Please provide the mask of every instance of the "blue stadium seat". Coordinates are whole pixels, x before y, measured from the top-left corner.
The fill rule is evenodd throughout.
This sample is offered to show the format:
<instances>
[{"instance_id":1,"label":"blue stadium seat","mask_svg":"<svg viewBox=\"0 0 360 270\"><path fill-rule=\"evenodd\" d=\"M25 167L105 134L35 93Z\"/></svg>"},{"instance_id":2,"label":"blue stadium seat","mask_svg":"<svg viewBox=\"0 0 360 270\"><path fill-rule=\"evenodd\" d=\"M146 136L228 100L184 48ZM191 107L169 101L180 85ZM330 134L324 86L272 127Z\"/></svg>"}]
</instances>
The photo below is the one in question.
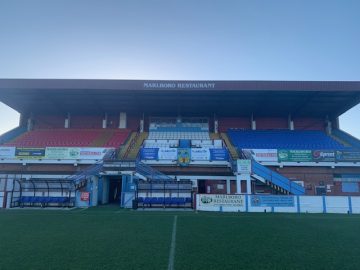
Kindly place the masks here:
<instances>
[{"instance_id":1,"label":"blue stadium seat","mask_svg":"<svg viewBox=\"0 0 360 270\"><path fill-rule=\"evenodd\" d=\"M164 203L166 204L164 205L169 205L170 207L171 203L171 199L173 198L169 197L166 197Z\"/></svg>"},{"instance_id":2,"label":"blue stadium seat","mask_svg":"<svg viewBox=\"0 0 360 270\"><path fill-rule=\"evenodd\" d=\"M151 203L151 198L149 197L145 197L143 203L145 205L150 205Z\"/></svg>"},{"instance_id":3,"label":"blue stadium seat","mask_svg":"<svg viewBox=\"0 0 360 270\"><path fill-rule=\"evenodd\" d=\"M179 206L181 205L185 205L185 198L181 197L177 197L179 198L172 198L172 204Z\"/></svg>"},{"instance_id":4,"label":"blue stadium seat","mask_svg":"<svg viewBox=\"0 0 360 270\"><path fill-rule=\"evenodd\" d=\"M165 198L163 197L158 197L157 200L157 204L164 204L165 200Z\"/></svg>"},{"instance_id":5,"label":"blue stadium seat","mask_svg":"<svg viewBox=\"0 0 360 270\"><path fill-rule=\"evenodd\" d=\"M150 198L150 204L158 204L158 198L157 197L154 197Z\"/></svg>"},{"instance_id":6,"label":"blue stadium seat","mask_svg":"<svg viewBox=\"0 0 360 270\"><path fill-rule=\"evenodd\" d=\"M228 134L233 144L240 149L294 149L323 150L340 150L346 148L346 147L321 131L313 130L243 130L229 129Z\"/></svg>"},{"instance_id":7,"label":"blue stadium seat","mask_svg":"<svg viewBox=\"0 0 360 270\"><path fill-rule=\"evenodd\" d=\"M19 199L20 206L26 206L24 205L31 206L40 206L44 207L49 205L50 203L50 206L66 206L66 205L70 206L70 205L75 203L75 198L63 197L57 197L37 196L21 196Z\"/></svg>"}]
</instances>

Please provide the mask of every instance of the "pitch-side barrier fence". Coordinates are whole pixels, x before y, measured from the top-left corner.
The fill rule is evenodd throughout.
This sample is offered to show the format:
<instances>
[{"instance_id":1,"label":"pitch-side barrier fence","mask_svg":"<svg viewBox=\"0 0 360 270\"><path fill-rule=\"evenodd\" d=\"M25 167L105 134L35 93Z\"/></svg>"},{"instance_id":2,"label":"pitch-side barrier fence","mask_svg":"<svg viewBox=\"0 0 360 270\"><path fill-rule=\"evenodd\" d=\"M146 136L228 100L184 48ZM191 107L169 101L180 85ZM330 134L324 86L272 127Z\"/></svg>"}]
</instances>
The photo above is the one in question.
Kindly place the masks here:
<instances>
[{"instance_id":1,"label":"pitch-side barrier fence","mask_svg":"<svg viewBox=\"0 0 360 270\"><path fill-rule=\"evenodd\" d=\"M200 211L241 212L272 212L295 213L332 213L355 214L360 214L360 196L310 196L278 195L257 195L239 194L235 195L215 194L196 194L196 209Z\"/></svg>"}]
</instances>

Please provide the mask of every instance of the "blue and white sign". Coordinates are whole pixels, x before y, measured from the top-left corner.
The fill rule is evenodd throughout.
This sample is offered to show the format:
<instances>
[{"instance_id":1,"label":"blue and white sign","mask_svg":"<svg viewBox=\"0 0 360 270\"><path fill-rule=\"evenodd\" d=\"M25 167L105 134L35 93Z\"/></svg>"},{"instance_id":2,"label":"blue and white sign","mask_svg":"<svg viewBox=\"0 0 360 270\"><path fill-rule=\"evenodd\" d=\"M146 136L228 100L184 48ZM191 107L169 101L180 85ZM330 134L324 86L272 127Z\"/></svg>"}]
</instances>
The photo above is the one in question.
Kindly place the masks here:
<instances>
[{"instance_id":1,"label":"blue and white sign","mask_svg":"<svg viewBox=\"0 0 360 270\"><path fill-rule=\"evenodd\" d=\"M226 148L212 148L214 149L210 149L210 157L211 161L228 161L229 157L229 156L228 152Z\"/></svg>"},{"instance_id":2,"label":"blue and white sign","mask_svg":"<svg viewBox=\"0 0 360 270\"><path fill-rule=\"evenodd\" d=\"M157 160L158 158L158 156L159 148L141 148L141 159L146 160Z\"/></svg>"},{"instance_id":3,"label":"blue and white sign","mask_svg":"<svg viewBox=\"0 0 360 270\"><path fill-rule=\"evenodd\" d=\"M0 147L0 158L11 159L15 158L15 147Z\"/></svg>"},{"instance_id":4,"label":"blue and white sign","mask_svg":"<svg viewBox=\"0 0 360 270\"><path fill-rule=\"evenodd\" d=\"M251 206L254 207L294 207L294 196L282 196L276 195L278 196L270 195L252 195L250 200L251 202Z\"/></svg>"},{"instance_id":5,"label":"blue and white sign","mask_svg":"<svg viewBox=\"0 0 360 270\"><path fill-rule=\"evenodd\" d=\"M206 161L210 160L210 152L208 148L191 148L191 160L195 160Z\"/></svg>"},{"instance_id":6,"label":"blue and white sign","mask_svg":"<svg viewBox=\"0 0 360 270\"><path fill-rule=\"evenodd\" d=\"M360 182L360 174L334 174L334 181L343 182Z\"/></svg>"},{"instance_id":7,"label":"blue and white sign","mask_svg":"<svg viewBox=\"0 0 360 270\"><path fill-rule=\"evenodd\" d=\"M178 153L178 149L176 148L166 148L164 147L159 149L158 156L159 160L177 160Z\"/></svg>"}]
</instances>

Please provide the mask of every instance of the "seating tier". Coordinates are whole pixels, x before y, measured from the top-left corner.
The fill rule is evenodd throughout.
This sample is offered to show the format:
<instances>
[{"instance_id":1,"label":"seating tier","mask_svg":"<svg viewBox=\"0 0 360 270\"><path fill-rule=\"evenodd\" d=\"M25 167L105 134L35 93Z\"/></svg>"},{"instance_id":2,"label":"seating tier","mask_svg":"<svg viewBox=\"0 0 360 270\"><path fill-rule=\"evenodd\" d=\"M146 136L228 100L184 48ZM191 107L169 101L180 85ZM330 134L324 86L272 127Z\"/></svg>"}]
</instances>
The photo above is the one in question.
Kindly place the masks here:
<instances>
[{"instance_id":1,"label":"seating tier","mask_svg":"<svg viewBox=\"0 0 360 270\"><path fill-rule=\"evenodd\" d=\"M313 130L314 131L304 130L241 130L229 129L228 134L233 144L240 149L297 149L324 150L329 149L336 150L345 149L343 145L321 131Z\"/></svg>"}]
</instances>

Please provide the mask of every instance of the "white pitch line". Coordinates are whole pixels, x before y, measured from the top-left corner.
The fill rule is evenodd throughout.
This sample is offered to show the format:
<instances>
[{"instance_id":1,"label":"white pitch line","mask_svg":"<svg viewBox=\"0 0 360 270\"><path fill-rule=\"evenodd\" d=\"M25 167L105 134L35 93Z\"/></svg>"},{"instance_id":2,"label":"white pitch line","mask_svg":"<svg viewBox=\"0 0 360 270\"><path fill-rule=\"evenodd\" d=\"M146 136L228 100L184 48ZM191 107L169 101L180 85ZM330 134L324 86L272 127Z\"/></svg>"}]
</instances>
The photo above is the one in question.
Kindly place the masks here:
<instances>
[{"instance_id":1,"label":"white pitch line","mask_svg":"<svg viewBox=\"0 0 360 270\"><path fill-rule=\"evenodd\" d=\"M174 218L172 234L172 238L171 243L169 257L168 270L174 270L175 251L176 245L176 239L177 221L177 215L175 215Z\"/></svg>"}]
</instances>

